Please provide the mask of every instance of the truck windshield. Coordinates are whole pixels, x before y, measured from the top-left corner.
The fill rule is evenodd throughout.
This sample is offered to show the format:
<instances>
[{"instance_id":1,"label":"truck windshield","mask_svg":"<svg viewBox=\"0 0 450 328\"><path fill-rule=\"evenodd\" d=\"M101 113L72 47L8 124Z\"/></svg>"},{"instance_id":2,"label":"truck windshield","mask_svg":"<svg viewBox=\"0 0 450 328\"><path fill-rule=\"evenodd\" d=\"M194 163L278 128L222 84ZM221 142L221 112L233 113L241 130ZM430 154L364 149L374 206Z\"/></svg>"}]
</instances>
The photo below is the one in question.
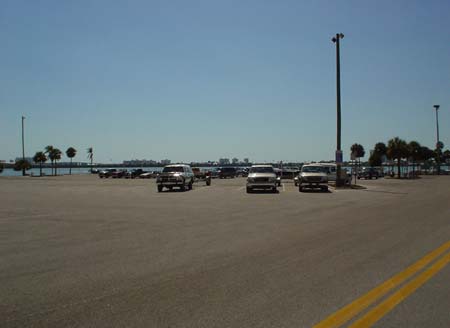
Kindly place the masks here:
<instances>
[{"instance_id":1,"label":"truck windshield","mask_svg":"<svg viewBox=\"0 0 450 328\"><path fill-rule=\"evenodd\" d=\"M302 168L302 172L311 173L326 173L326 169L325 167L317 166L305 166Z\"/></svg>"},{"instance_id":2,"label":"truck windshield","mask_svg":"<svg viewBox=\"0 0 450 328\"><path fill-rule=\"evenodd\" d=\"M250 169L250 173L274 173L274 171L272 167L253 167Z\"/></svg>"},{"instance_id":3,"label":"truck windshield","mask_svg":"<svg viewBox=\"0 0 450 328\"><path fill-rule=\"evenodd\" d=\"M167 173L172 172L184 172L184 171L183 167L164 167L163 172Z\"/></svg>"}]
</instances>

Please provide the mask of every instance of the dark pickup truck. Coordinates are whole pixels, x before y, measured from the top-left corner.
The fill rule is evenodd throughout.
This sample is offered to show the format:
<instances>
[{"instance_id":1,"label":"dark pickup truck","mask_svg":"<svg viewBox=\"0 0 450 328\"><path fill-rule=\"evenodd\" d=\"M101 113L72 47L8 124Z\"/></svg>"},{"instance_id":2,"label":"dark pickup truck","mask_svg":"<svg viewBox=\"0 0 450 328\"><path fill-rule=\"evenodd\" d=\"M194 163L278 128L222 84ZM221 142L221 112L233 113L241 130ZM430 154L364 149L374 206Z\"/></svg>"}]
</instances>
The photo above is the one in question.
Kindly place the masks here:
<instances>
[{"instance_id":1,"label":"dark pickup truck","mask_svg":"<svg viewBox=\"0 0 450 328\"><path fill-rule=\"evenodd\" d=\"M236 168L232 167L222 167L218 169L218 176L220 179L229 178L234 178L238 175L237 174Z\"/></svg>"}]
</instances>

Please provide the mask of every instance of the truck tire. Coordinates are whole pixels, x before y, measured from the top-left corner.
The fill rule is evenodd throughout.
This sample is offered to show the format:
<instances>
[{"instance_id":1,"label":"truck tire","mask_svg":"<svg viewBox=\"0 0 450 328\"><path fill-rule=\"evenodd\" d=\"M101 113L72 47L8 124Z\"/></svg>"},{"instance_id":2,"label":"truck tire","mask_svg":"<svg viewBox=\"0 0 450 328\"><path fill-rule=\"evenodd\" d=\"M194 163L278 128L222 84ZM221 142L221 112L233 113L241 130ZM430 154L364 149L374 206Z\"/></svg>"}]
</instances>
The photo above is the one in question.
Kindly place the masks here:
<instances>
[{"instance_id":1,"label":"truck tire","mask_svg":"<svg viewBox=\"0 0 450 328\"><path fill-rule=\"evenodd\" d=\"M158 192L162 192L163 188L163 186L162 185L158 185L157 188Z\"/></svg>"}]
</instances>

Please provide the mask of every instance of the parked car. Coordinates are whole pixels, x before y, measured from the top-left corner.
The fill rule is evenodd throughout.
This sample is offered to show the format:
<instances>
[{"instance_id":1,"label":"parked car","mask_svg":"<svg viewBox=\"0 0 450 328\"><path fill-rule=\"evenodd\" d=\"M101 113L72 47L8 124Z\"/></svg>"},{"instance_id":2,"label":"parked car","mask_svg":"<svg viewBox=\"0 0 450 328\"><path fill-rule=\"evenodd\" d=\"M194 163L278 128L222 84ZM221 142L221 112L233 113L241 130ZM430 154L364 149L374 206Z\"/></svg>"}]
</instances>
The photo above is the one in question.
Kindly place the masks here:
<instances>
[{"instance_id":1,"label":"parked car","mask_svg":"<svg viewBox=\"0 0 450 328\"><path fill-rule=\"evenodd\" d=\"M127 170L121 169L122 170L117 170L113 172L112 171L111 177L117 179L115 178L120 178L125 177L126 173L127 175Z\"/></svg>"},{"instance_id":2,"label":"parked car","mask_svg":"<svg viewBox=\"0 0 450 328\"><path fill-rule=\"evenodd\" d=\"M306 188L315 189L313 188L318 188L324 191L328 191L328 179L327 168L321 165L315 164L308 164L303 166L301 170L298 181L299 187L299 191L302 192Z\"/></svg>"},{"instance_id":3,"label":"parked car","mask_svg":"<svg viewBox=\"0 0 450 328\"><path fill-rule=\"evenodd\" d=\"M194 174L195 181L205 181L207 186L211 185L211 171L209 171L203 170L197 167L193 167L192 170Z\"/></svg>"},{"instance_id":4,"label":"parked car","mask_svg":"<svg viewBox=\"0 0 450 328\"><path fill-rule=\"evenodd\" d=\"M378 170L372 167L363 167L358 173L357 178L360 179L362 178L367 179L371 179L373 178L378 179L380 176L380 174Z\"/></svg>"},{"instance_id":5,"label":"parked car","mask_svg":"<svg viewBox=\"0 0 450 328\"><path fill-rule=\"evenodd\" d=\"M284 179L293 179L299 174L299 170L294 168L283 168L281 171L281 178Z\"/></svg>"},{"instance_id":6,"label":"parked car","mask_svg":"<svg viewBox=\"0 0 450 328\"><path fill-rule=\"evenodd\" d=\"M211 173L211 178L212 178L214 179L219 177L218 169L213 169L209 172Z\"/></svg>"},{"instance_id":7,"label":"parked car","mask_svg":"<svg viewBox=\"0 0 450 328\"><path fill-rule=\"evenodd\" d=\"M134 169L132 170L127 172L125 176L125 178L130 179L134 179L140 177L140 175L146 173L143 169Z\"/></svg>"},{"instance_id":8,"label":"parked car","mask_svg":"<svg viewBox=\"0 0 450 328\"><path fill-rule=\"evenodd\" d=\"M195 178L200 179L204 179L206 176L206 171L201 170L199 167L193 167L192 170L193 173Z\"/></svg>"},{"instance_id":9,"label":"parked car","mask_svg":"<svg viewBox=\"0 0 450 328\"><path fill-rule=\"evenodd\" d=\"M163 170L157 177L156 183L158 192L163 191L164 186L170 190L172 190L174 186L180 188L180 190L184 191L187 189L191 190L194 182L194 174L190 166L185 164L174 164L165 166Z\"/></svg>"},{"instance_id":10,"label":"parked car","mask_svg":"<svg viewBox=\"0 0 450 328\"><path fill-rule=\"evenodd\" d=\"M275 168L273 168L274 171L276 175L277 182L277 186L281 186L281 183L282 173L281 169Z\"/></svg>"},{"instance_id":11,"label":"parked car","mask_svg":"<svg viewBox=\"0 0 450 328\"><path fill-rule=\"evenodd\" d=\"M235 178L237 175L236 168L232 167L222 167L218 169L218 176L220 179L229 178Z\"/></svg>"},{"instance_id":12,"label":"parked car","mask_svg":"<svg viewBox=\"0 0 450 328\"><path fill-rule=\"evenodd\" d=\"M118 170L116 169L103 169L105 170L100 170L98 174L100 178L107 178L111 177L112 174L116 171Z\"/></svg>"},{"instance_id":13,"label":"parked car","mask_svg":"<svg viewBox=\"0 0 450 328\"><path fill-rule=\"evenodd\" d=\"M250 168L247 180L246 189L247 193L251 193L255 189L269 189L273 191L273 192L277 192L277 187L278 183L276 174L273 167L270 165L254 165Z\"/></svg>"},{"instance_id":14,"label":"parked car","mask_svg":"<svg viewBox=\"0 0 450 328\"><path fill-rule=\"evenodd\" d=\"M145 172L139 175L139 178L144 179L156 178L158 176L159 172L157 171L152 171L150 172Z\"/></svg>"},{"instance_id":15,"label":"parked car","mask_svg":"<svg viewBox=\"0 0 450 328\"><path fill-rule=\"evenodd\" d=\"M334 182L336 181L337 173L337 167L335 163L314 163L314 165L318 165L324 167L325 171L326 172L328 177L328 181L332 181ZM350 185L351 181L351 174L345 168L341 167L341 180L343 180L345 185Z\"/></svg>"}]
</instances>

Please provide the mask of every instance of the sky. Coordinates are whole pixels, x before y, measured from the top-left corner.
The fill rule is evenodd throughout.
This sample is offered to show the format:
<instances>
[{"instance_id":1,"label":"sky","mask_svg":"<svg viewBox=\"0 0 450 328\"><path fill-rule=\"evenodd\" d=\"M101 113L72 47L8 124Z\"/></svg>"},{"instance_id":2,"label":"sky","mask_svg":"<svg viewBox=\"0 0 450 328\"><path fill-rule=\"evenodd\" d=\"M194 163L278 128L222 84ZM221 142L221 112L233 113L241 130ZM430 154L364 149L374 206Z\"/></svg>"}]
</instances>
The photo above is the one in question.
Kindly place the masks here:
<instances>
[{"instance_id":1,"label":"sky","mask_svg":"<svg viewBox=\"0 0 450 328\"><path fill-rule=\"evenodd\" d=\"M368 153L375 143L398 136L408 141L413 140L432 148L437 140L434 104L439 104L440 139L448 149L450 145L450 0L349 1L299 0L262 1L258 0L123 1L113 0L42 1L2 0L0 6L0 160L10 160L21 155L21 115L25 116L25 153L29 157L49 144L64 150L71 146L79 150L75 160L86 161L86 148L94 147L95 162L109 163L132 159L170 159L176 162L202 161L236 157L257 162L331 160L336 148L336 52L331 37L337 33L345 34L341 47L342 144L345 160L349 159L351 144L361 143Z\"/></svg>"}]
</instances>

